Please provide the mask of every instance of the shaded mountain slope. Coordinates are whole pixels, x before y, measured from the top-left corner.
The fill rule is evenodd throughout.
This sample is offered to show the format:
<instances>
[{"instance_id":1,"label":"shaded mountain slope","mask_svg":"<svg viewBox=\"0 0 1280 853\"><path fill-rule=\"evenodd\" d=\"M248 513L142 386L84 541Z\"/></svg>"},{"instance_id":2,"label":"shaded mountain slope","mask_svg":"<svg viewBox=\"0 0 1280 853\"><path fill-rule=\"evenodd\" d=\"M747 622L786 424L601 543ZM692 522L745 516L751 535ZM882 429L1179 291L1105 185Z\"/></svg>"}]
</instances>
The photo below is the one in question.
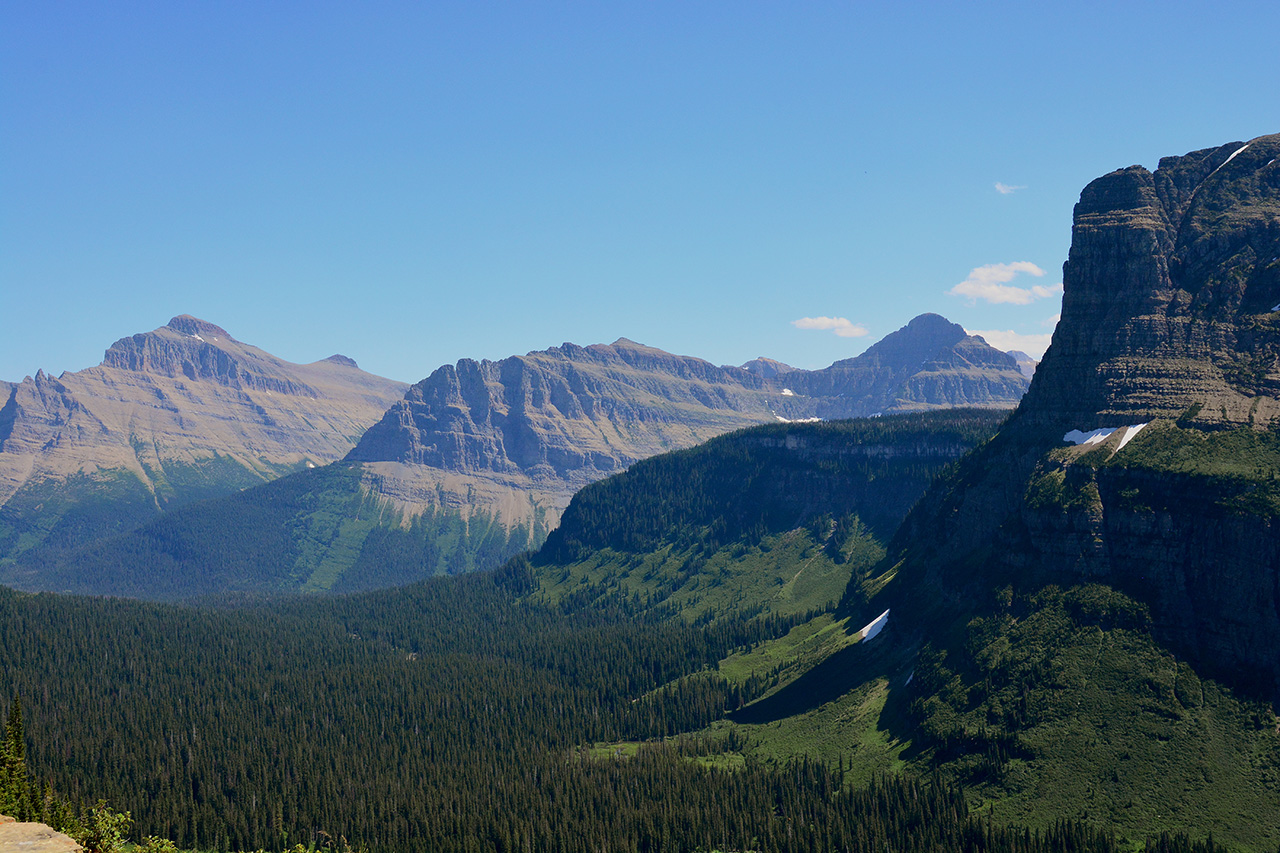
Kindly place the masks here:
<instances>
[{"instance_id":1,"label":"shaded mountain slope","mask_svg":"<svg viewBox=\"0 0 1280 853\"><path fill-rule=\"evenodd\" d=\"M234 593L341 592L402 585L436 575L494 568L548 535L545 527L508 526L495 516L473 507L466 515L446 505L409 516L364 486L366 474L357 464L345 462L297 473L234 495L179 508L121 537L23 563L10 573L9 583L21 587L166 600ZM585 489L548 551L570 559L598 546L650 551L670 543L713 550L748 533L790 531L823 514L829 527L836 517L858 512L864 522L846 521L839 537L878 536L884 542L940 468L988 436L1004 414L997 411L952 410L827 424L775 424L723 436L705 446L646 460L627 472ZM817 605L839 598L848 573L834 581ZM816 536L825 542L833 533L825 528Z\"/></svg>"},{"instance_id":2,"label":"shaded mountain slope","mask_svg":"<svg viewBox=\"0 0 1280 853\"><path fill-rule=\"evenodd\" d=\"M1155 174L1134 166L1099 179L1086 188L1076 209L1061 323L1024 399L996 437L959 462L911 511L875 570L852 579L843 605L818 647L769 695L735 715L736 726L766 754L783 755L806 749L852 750L861 765L931 767L965 783L994 815L1042 826L1069 815L1137 837L1163 827L1265 851L1280 843L1280 671L1274 653L1280 638L1279 445L1270 425L1276 408L1275 258L1280 257L1280 135L1162 160ZM730 672L754 672L784 652L764 649L733 663ZM874 640L859 642L855 629L887 611L887 624Z\"/></svg>"},{"instance_id":3,"label":"shaded mountain slope","mask_svg":"<svg viewBox=\"0 0 1280 853\"><path fill-rule=\"evenodd\" d=\"M226 333L190 318L177 318L169 328L118 343L98 373L140 375L134 387L177 387L185 394L230 394L253 411L220 410L222 432L210 426L205 442L183 451L195 461L167 460L162 469L144 462L178 440L170 438L116 449L152 479L114 470L33 482L8 508L10 550L25 551L29 540L43 543L48 554L34 553L0 573L0 580L23 588L171 597L249 589L354 589L403 583L433 574L494 567L516 550L539 546L576 490L645 458L750 425L887 409L942 408L973 398L996 409L1012 405L1025 386L1009 358L935 315L924 315L853 360L828 370L862 377L858 382L829 380L817 398L791 389L795 377L824 377L828 371L791 371L769 378L621 340L582 348L572 344L493 362L465 360L441 367L394 402L346 455L341 476L305 478L282 494L312 496L290 505L289 546L257 557L229 556L235 572L206 571L197 556L224 547L206 540L218 530L190 521L197 513L227 519L241 516L241 508L278 499L275 491L235 498L103 547L75 547L127 529L182 501L254 485L269 474L245 468L225 435L228 428L256 448L283 442L299 425L267 407L298 398L319 407L314 367L294 369L224 337ZM379 522L334 516L335 507L360 507L365 496L378 507ZM355 371L338 357L319 364L321 374ZM272 553L278 557L256 577L237 576ZM255 549L262 537L244 529L241 552ZM168 411L193 430L204 416ZM375 527L380 531L368 544L386 557L381 571L365 539ZM318 440L304 429L290 442L303 447ZM163 566L166 580L153 588L147 580ZM206 444L224 448L200 458ZM307 414L309 428L324 422Z\"/></svg>"},{"instance_id":4,"label":"shaded mountain slope","mask_svg":"<svg viewBox=\"0 0 1280 853\"><path fill-rule=\"evenodd\" d=\"M791 616L831 608L852 574L867 570L883 553L883 544L940 471L991 435L1005 415L1000 411L958 409L809 424L780 424L739 431L688 450L665 454L636 464L626 472L587 487L575 496L561 522L532 560L532 573L539 591L555 600L598 603L617 596L693 620L766 612Z\"/></svg>"},{"instance_id":5,"label":"shaded mountain slope","mask_svg":"<svg viewBox=\"0 0 1280 853\"><path fill-rule=\"evenodd\" d=\"M1231 681L1280 698L1280 666L1272 652L1280 642L1280 502L1274 480L1280 461L1271 422L1280 408L1280 313L1270 311L1280 300L1280 135L1164 159L1155 174L1134 166L1100 178L1086 188L1076 209L1071 253L1065 267L1063 318L1025 398L998 438L962 466L949 490L935 491L906 522L893 549L914 584L982 595L996 581L1016 584L1105 582L1150 605L1156 635L1189 659ZM1100 442L1073 446L1064 435L1114 429Z\"/></svg>"}]
</instances>

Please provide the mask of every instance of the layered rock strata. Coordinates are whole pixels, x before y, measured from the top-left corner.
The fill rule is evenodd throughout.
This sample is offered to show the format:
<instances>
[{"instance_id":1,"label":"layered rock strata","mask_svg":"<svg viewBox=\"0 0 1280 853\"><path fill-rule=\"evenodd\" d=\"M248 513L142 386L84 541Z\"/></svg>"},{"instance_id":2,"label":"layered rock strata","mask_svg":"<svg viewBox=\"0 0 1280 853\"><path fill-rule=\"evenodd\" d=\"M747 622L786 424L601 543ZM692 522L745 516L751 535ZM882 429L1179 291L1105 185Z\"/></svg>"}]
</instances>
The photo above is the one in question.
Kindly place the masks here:
<instances>
[{"instance_id":1,"label":"layered rock strata","mask_svg":"<svg viewBox=\"0 0 1280 853\"><path fill-rule=\"evenodd\" d=\"M370 488L407 508L435 503L461 508L477 506L500 513L513 523L538 521L552 527L574 492L588 483L626 468L632 462L664 451L688 447L719 434L750 425L785 420L863 416L881 412L967 405L1012 408L1027 386L1013 359L937 315L923 315L856 357L819 371L795 370L760 358L744 368L718 367L700 359L674 355L624 339L610 345L564 346L494 362L465 360L442 367L410 389L362 439L346 460L362 464Z\"/></svg>"},{"instance_id":2,"label":"layered rock strata","mask_svg":"<svg viewBox=\"0 0 1280 853\"><path fill-rule=\"evenodd\" d=\"M1276 442L1270 432L1280 404L1280 134L1165 158L1153 174L1138 165L1113 172L1086 186L1075 209L1072 246L1065 266L1062 318L1027 394L1001 434L967 462L948 488L935 489L910 516L895 540L895 550L921 586L981 594L993 581L1019 584L1103 581L1130 592L1149 605L1158 635L1182 654L1229 679L1280 697L1280 529ZM1093 444L1072 445L1064 436L1106 428L1116 430Z\"/></svg>"},{"instance_id":3,"label":"layered rock strata","mask_svg":"<svg viewBox=\"0 0 1280 853\"><path fill-rule=\"evenodd\" d=\"M116 499L140 520L176 501L234 491L305 465L320 465L341 458L408 386L361 371L351 359L339 355L308 365L292 364L238 340L216 325L183 314L155 331L124 338L110 346L99 366L55 377L41 371L17 384L7 383L0 419L0 535L14 549L48 532L58 516L87 495Z\"/></svg>"}]
</instances>

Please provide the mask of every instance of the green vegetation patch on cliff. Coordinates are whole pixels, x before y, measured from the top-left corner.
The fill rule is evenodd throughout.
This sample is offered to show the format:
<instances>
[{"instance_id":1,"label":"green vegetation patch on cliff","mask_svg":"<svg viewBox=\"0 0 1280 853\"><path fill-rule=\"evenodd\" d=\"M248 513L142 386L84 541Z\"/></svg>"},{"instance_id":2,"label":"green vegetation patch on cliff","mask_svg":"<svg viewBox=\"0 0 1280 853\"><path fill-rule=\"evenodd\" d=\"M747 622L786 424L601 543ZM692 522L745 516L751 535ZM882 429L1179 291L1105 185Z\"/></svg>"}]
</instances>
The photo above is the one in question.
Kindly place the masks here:
<instances>
[{"instance_id":1,"label":"green vegetation patch on cliff","mask_svg":"<svg viewBox=\"0 0 1280 853\"><path fill-rule=\"evenodd\" d=\"M1275 712L1266 704L1239 698L1154 642L1145 606L1108 587L1094 583L1064 590L1050 586L1020 597L1005 591L985 614L972 618L953 642L931 642L922 649L907 693L909 723L916 733L914 757L963 782L1007 820L1043 827L1064 815L1137 837L1163 830L1179 830L1268 851L1280 841L1280 739Z\"/></svg>"},{"instance_id":2,"label":"green vegetation patch on cliff","mask_svg":"<svg viewBox=\"0 0 1280 853\"><path fill-rule=\"evenodd\" d=\"M686 546L696 543L715 549L744 538L750 541L802 526L810 517L824 513L837 518L853 512L880 540L886 540L941 469L993 434L1007 413L988 410L949 410L811 424L776 424L744 430L716 438L696 448L643 460L622 474L584 488L576 496L538 558L538 563L572 563L604 547L627 553L646 553L670 544Z\"/></svg>"}]
</instances>

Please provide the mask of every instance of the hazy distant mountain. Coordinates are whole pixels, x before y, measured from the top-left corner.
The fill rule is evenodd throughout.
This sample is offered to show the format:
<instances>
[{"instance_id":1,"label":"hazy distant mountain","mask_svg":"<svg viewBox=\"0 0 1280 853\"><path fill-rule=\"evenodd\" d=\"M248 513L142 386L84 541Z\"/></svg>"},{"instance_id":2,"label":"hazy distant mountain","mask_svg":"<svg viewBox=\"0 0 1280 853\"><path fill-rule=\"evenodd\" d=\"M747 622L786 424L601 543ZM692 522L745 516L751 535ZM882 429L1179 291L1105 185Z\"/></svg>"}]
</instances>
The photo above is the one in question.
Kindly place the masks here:
<instances>
[{"instance_id":1,"label":"hazy distant mountain","mask_svg":"<svg viewBox=\"0 0 1280 853\"><path fill-rule=\"evenodd\" d=\"M795 371L777 379L797 396L810 398L809 414L825 418L864 416L878 412L905 411L952 406L1011 408L1020 399L1028 384L1013 357L988 345L982 338L968 335L963 328L936 314L923 314L853 358L842 360L821 371Z\"/></svg>"},{"instance_id":2,"label":"hazy distant mountain","mask_svg":"<svg viewBox=\"0 0 1280 853\"><path fill-rule=\"evenodd\" d=\"M776 360L763 357L759 357L743 364L741 368L764 379L771 379L795 370L796 368Z\"/></svg>"},{"instance_id":3,"label":"hazy distant mountain","mask_svg":"<svg viewBox=\"0 0 1280 853\"><path fill-rule=\"evenodd\" d=\"M818 371L797 370L763 358L743 368L716 367L700 359L672 354L621 338L612 345L565 346L493 362L464 361L442 367L414 387L363 438L345 459L362 464L376 492L411 505L439 500L452 505L477 504L530 522L540 512L550 527L576 490L655 453L692 446L713 436L748 425L774 421L861 416L882 412L958 406L1013 407L1027 386L1013 359L936 315L923 315L857 357Z\"/></svg>"},{"instance_id":4,"label":"hazy distant mountain","mask_svg":"<svg viewBox=\"0 0 1280 853\"><path fill-rule=\"evenodd\" d=\"M54 378L41 371L19 383L0 386L5 396L0 411L0 559L39 545L70 545L133 526L160 511L197 498L229 493L302 467L322 465L342 457L407 386L359 370L354 361L340 354L308 365L292 364L236 339L216 325L183 314L155 331L123 338L108 348L101 365Z\"/></svg>"},{"instance_id":5,"label":"hazy distant mountain","mask_svg":"<svg viewBox=\"0 0 1280 853\"><path fill-rule=\"evenodd\" d=\"M1034 376L1038 361L1025 352L1014 350L1007 353L1013 357L1023 375L1030 379Z\"/></svg>"}]
</instances>

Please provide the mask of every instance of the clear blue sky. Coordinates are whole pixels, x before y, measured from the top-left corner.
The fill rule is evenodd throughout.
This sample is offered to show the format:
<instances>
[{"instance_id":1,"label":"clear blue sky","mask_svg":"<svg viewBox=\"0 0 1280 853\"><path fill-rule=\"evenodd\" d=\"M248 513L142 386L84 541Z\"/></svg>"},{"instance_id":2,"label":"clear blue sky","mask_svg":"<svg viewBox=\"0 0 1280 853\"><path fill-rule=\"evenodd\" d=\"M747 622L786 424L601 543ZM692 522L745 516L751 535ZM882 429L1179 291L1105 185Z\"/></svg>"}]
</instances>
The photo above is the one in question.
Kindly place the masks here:
<instances>
[{"instance_id":1,"label":"clear blue sky","mask_svg":"<svg viewBox=\"0 0 1280 853\"><path fill-rule=\"evenodd\" d=\"M111 342L190 312L290 361L309 362L340 351L374 372L411 382L460 357L498 358L562 343L609 342L621 336L721 364L764 355L809 368L853 355L923 311L939 312L970 329L1048 335L1057 310L1073 205L1086 182L1115 168L1280 131L1280 3L553 2L18 2L0 1L0 379L93 366ZM1026 304L992 303L982 295L1020 298ZM950 292L967 279L972 297Z\"/></svg>"}]
</instances>

